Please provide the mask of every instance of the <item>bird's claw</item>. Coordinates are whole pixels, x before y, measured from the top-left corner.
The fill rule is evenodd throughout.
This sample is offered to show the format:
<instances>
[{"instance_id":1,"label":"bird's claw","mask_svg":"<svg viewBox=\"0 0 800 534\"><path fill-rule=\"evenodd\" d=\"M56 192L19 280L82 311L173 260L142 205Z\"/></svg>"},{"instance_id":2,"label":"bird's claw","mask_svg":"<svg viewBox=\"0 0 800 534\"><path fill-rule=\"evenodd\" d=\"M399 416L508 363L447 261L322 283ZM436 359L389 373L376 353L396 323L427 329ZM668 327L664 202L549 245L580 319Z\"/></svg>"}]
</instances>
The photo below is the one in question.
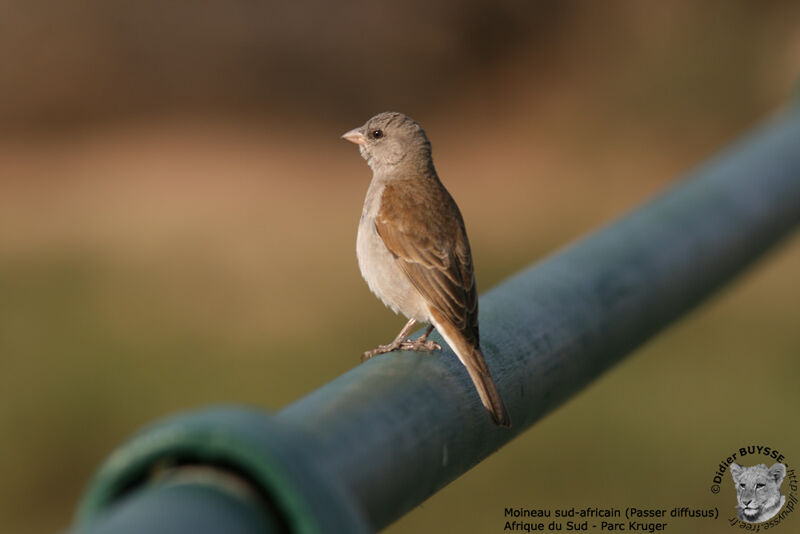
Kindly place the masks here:
<instances>
[{"instance_id":1,"label":"bird's claw","mask_svg":"<svg viewBox=\"0 0 800 534\"><path fill-rule=\"evenodd\" d=\"M441 350L441 346L437 343L431 340L426 341L414 340L409 338L401 342L397 342L385 345L379 345L377 348L364 352L361 357L361 361L363 362L377 355L399 350L420 351L432 352L436 350Z\"/></svg>"},{"instance_id":2,"label":"bird's claw","mask_svg":"<svg viewBox=\"0 0 800 534\"><path fill-rule=\"evenodd\" d=\"M437 343L431 340L425 341L408 339L400 344L399 348L403 350L432 352L435 350L441 350L441 346Z\"/></svg>"},{"instance_id":3,"label":"bird's claw","mask_svg":"<svg viewBox=\"0 0 800 534\"><path fill-rule=\"evenodd\" d=\"M377 355L387 353L396 350L397 346L393 344L387 345L379 345L377 348L364 352L361 357L361 361L362 363L371 358Z\"/></svg>"}]
</instances>

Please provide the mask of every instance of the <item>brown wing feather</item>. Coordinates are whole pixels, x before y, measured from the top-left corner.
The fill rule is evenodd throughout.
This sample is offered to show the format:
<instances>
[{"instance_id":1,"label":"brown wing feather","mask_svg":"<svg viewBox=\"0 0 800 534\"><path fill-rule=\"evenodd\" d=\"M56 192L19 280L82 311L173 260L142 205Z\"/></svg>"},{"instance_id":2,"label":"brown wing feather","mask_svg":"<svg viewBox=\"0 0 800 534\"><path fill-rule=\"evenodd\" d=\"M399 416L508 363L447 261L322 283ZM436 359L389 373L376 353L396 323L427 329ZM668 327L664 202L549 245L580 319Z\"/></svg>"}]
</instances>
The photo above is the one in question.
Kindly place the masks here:
<instances>
[{"instance_id":1,"label":"brown wing feather","mask_svg":"<svg viewBox=\"0 0 800 534\"><path fill-rule=\"evenodd\" d=\"M470 250L462 217L453 199L436 178L425 179L424 187L420 188L417 182L412 189L400 180L386 186L382 197L381 208L375 220L376 230L411 281L424 297L441 315L461 332L469 343L476 347L479 343L477 293Z\"/></svg>"}]
</instances>

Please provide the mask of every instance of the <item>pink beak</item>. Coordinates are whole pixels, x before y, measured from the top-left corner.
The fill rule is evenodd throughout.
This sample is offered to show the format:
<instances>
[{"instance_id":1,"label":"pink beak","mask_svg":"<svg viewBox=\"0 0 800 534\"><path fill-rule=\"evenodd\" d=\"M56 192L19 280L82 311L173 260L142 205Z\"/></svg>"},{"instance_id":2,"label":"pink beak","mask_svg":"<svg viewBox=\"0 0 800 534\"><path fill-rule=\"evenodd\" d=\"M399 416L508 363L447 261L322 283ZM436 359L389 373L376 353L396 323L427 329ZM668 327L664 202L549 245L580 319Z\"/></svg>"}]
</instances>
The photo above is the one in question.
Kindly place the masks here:
<instances>
[{"instance_id":1,"label":"pink beak","mask_svg":"<svg viewBox=\"0 0 800 534\"><path fill-rule=\"evenodd\" d=\"M347 140L355 144L362 145L366 144L366 137L361 133L360 128L356 128L347 132L340 137Z\"/></svg>"}]
</instances>

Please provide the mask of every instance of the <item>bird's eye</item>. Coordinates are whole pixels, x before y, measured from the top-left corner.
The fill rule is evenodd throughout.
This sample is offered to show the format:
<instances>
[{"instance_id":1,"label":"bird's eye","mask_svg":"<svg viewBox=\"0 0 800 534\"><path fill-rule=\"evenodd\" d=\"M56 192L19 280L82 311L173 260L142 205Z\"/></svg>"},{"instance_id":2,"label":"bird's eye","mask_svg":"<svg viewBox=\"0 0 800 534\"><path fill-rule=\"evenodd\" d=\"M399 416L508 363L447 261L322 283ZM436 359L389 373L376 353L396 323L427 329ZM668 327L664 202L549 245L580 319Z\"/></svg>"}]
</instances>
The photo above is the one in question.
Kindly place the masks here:
<instances>
[{"instance_id":1,"label":"bird's eye","mask_svg":"<svg viewBox=\"0 0 800 534\"><path fill-rule=\"evenodd\" d=\"M383 137L384 133L381 129L376 129L371 132L371 135L373 139L377 139Z\"/></svg>"}]
</instances>

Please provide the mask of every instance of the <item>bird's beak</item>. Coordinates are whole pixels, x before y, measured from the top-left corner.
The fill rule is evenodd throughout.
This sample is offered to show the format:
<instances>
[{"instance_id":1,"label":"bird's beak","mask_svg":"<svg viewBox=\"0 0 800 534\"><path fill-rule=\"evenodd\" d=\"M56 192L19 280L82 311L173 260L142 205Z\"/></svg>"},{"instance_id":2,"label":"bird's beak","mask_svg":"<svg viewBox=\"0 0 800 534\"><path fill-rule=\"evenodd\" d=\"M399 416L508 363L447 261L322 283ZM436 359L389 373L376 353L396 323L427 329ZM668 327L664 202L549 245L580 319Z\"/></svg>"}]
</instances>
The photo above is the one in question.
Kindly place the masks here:
<instances>
[{"instance_id":1,"label":"bird's beak","mask_svg":"<svg viewBox=\"0 0 800 534\"><path fill-rule=\"evenodd\" d=\"M342 138L347 140L355 144L360 145L364 145L366 142L366 138L362 132L360 128L354 128L341 136Z\"/></svg>"}]
</instances>

